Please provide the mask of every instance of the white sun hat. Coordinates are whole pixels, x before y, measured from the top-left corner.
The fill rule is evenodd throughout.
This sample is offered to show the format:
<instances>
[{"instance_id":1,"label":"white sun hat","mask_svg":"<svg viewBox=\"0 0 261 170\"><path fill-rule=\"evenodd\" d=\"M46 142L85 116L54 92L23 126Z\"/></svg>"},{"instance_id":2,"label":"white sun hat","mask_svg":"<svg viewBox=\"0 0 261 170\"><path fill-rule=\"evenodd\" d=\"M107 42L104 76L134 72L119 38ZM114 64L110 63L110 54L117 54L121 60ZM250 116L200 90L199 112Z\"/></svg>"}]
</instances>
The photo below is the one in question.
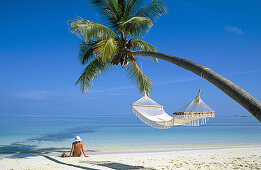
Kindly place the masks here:
<instances>
[{"instance_id":1,"label":"white sun hat","mask_svg":"<svg viewBox=\"0 0 261 170\"><path fill-rule=\"evenodd\" d=\"M74 142L78 142L82 140L79 136L77 136L74 138Z\"/></svg>"}]
</instances>

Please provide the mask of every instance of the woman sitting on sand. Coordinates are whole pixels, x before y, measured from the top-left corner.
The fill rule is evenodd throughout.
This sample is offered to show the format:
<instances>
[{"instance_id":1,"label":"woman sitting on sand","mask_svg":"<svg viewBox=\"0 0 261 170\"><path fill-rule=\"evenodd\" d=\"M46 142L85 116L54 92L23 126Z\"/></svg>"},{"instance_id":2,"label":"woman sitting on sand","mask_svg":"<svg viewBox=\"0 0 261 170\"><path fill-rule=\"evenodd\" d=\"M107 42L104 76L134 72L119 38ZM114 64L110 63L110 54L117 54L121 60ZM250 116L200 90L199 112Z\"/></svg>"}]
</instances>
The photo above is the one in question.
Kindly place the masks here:
<instances>
[{"instance_id":1,"label":"woman sitting on sand","mask_svg":"<svg viewBox=\"0 0 261 170\"><path fill-rule=\"evenodd\" d=\"M70 155L69 157L73 156L74 157L81 157L82 153L83 153L85 157L89 157L87 156L86 155L84 151L83 144L81 141L81 138L78 136L77 135L74 139L74 142L72 144L72 148L70 154Z\"/></svg>"}]
</instances>

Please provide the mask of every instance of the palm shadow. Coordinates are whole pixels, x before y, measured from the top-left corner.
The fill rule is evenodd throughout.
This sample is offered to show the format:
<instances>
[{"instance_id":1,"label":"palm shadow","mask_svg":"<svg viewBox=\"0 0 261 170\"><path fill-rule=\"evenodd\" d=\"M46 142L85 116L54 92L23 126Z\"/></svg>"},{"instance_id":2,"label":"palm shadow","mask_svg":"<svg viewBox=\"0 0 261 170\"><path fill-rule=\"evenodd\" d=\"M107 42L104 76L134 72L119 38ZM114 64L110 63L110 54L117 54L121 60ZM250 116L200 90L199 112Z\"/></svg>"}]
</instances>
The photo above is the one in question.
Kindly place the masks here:
<instances>
[{"instance_id":1,"label":"palm shadow","mask_svg":"<svg viewBox=\"0 0 261 170\"><path fill-rule=\"evenodd\" d=\"M47 159L48 159L56 163L69 166L82 169L92 170L96 170L98 169L90 168L86 167L72 164L68 163L65 163L61 161L55 159L51 157L46 155L41 155L44 157Z\"/></svg>"},{"instance_id":2,"label":"palm shadow","mask_svg":"<svg viewBox=\"0 0 261 170\"><path fill-rule=\"evenodd\" d=\"M147 168L143 166L135 166L119 163L108 161L81 161L81 163L86 163L103 167L105 167L120 170L133 170L137 169L150 170L156 170L152 168ZM41 155L44 157L52 161L60 164L65 165L82 169L92 170L96 170L97 169L91 168L86 167L63 162L46 155Z\"/></svg>"},{"instance_id":3,"label":"palm shadow","mask_svg":"<svg viewBox=\"0 0 261 170\"><path fill-rule=\"evenodd\" d=\"M87 163L91 164L105 167L119 170L130 170L135 169L150 170L154 170L156 169L150 168L149 168L142 166L134 166L126 164L119 163L108 161L81 161L81 163Z\"/></svg>"},{"instance_id":4,"label":"palm shadow","mask_svg":"<svg viewBox=\"0 0 261 170\"><path fill-rule=\"evenodd\" d=\"M107 162L109 163L105 163L97 164L97 165L106 167L119 170L130 170L135 169L150 170L155 170L152 168L147 168L143 166L134 166L125 164L112 162Z\"/></svg>"}]
</instances>

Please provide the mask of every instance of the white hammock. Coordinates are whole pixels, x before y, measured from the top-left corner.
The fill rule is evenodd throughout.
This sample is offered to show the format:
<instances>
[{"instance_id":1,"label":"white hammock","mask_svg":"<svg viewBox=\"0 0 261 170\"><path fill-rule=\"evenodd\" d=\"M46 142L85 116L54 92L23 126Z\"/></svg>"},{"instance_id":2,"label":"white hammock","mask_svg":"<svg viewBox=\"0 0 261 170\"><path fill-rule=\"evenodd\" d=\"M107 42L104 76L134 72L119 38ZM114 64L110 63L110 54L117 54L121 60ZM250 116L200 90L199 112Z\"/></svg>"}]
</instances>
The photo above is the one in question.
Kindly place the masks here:
<instances>
[{"instance_id":1,"label":"white hammock","mask_svg":"<svg viewBox=\"0 0 261 170\"><path fill-rule=\"evenodd\" d=\"M132 105L132 109L133 111L140 120L146 124L152 127L161 129L165 129L169 128L173 126L183 125L188 126L199 126L199 124L204 124L206 123L206 119L210 117L214 117L215 111L214 111L206 104L201 100L200 95L200 89L199 92L195 100L194 100L190 103L181 109L177 112L174 113L174 117L169 116L164 110L162 106L147 96L146 95L134 103Z\"/></svg>"}]
</instances>

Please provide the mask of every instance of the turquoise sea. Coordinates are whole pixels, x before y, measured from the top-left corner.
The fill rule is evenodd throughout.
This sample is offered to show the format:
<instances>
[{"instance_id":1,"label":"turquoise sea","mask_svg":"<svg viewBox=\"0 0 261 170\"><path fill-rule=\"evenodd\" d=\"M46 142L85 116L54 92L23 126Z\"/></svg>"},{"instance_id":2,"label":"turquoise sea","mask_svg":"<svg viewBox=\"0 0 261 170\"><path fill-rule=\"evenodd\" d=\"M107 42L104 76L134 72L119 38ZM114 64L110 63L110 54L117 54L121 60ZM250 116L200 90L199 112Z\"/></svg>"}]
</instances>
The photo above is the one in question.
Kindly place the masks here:
<instances>
[{"instance_id":1,"label":"turquoise sea","mask_svg":"<svg viewBox=\"0 0 261 170\"><path fill-rule=\"evenodd\" d=\"M209 120L207 124L196 127L188 127L178 126L167 129L156 129L149 127L141 122L134 114L125 115L121 116L117 115L98 115L94 116L86 115L36 115L38 114L23 115L19 114L15 115L10 115L0 114L1 121L0 126L0 153L27 153L40 152L67 151L70 149L73 138L78 135L82 138L86 150L91 151L96 151L119 150L141 148L153 149L187 147L199 146L203 147L212 146L231 146L254 145L261 145L261 123L250 115L246 117L237 115L231 116L222 116L216 115L216 117Z\"/></svg>"}]
</instances>

